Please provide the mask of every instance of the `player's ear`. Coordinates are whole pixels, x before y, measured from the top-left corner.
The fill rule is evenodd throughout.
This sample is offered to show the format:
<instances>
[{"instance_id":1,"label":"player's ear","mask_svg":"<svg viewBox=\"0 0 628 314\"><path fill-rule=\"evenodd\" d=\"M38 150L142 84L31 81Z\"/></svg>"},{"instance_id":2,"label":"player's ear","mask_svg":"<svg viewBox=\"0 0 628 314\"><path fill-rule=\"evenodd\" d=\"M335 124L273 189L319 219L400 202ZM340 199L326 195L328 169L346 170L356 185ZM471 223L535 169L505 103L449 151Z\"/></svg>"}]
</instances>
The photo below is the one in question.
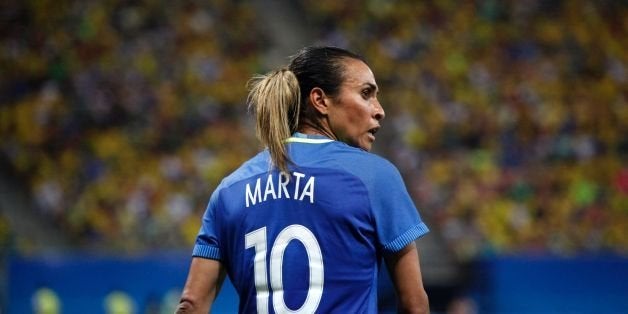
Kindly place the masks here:
<instances>
[{"instance_id":1,"label":"player's ear","mask_svg":"<svg viewBox=\"0 0 628 314\"><path fill-rule=\"evenodd\" d=\"M316 111L323 115L327 115L329 110L330 100L322 89L318 87L314 87L310 92L309 97L310 102Z\"/></svg>"}]
</instances>

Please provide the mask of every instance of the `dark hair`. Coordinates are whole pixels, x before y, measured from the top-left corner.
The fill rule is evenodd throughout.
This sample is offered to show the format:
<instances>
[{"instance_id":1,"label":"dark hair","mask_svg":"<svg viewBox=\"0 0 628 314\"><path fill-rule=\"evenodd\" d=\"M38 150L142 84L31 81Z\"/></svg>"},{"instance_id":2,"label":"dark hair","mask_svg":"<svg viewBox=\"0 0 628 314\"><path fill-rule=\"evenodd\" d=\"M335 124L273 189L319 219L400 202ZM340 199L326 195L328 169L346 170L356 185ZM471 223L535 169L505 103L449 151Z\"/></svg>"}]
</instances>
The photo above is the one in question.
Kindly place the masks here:
<instances>
[{"instance_id":1,"label":"dark hair","mask_svg":"<svg viewBox=\"0 0 628 314\"><path fill-rule=\"evenodd\" d=\"M256 111L256 133L262 144L268 147L273 165L287 173L289 159L284 142L299 126L299 119L301 114L306 114L307 98L313 88L318 87L331 97L336 96L344 79L343 59L357 59L367 63L361 56L340 48L313 46L301 49L293 58L287 69L276 70L264 75L254 76L249 83L250 90L247 101L250 107Z\"/></svg>"},{"instance_id":2,"label":"dark hair","mask_svg":"<svg viewBox=\"0 0 628 314\"><path fill-rule=\"evenodd\" d=\"M302 49L295 55L293 56L288 69L294 73L298 81L301 93L301 103L306 104L309 93L313 88L318 87L322 89L325 93L333 97L338 94L343 78L343 60L348 58L360 60L367 63L362 56L341 48L326 46L310 46Z\"/></svg>"}]
</instances>

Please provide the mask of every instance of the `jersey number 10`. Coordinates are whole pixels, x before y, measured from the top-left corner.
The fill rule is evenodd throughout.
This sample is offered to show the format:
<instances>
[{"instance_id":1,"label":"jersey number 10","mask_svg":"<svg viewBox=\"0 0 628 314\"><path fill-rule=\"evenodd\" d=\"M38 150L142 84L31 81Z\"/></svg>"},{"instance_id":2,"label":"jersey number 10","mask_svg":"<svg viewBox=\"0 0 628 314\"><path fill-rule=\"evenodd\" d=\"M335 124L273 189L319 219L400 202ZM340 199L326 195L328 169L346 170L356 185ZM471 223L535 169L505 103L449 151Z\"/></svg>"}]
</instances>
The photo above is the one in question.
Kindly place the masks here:
<instances>
[{"instance_id":1,"label":"jersey number 10","mask_svg":"<svg viewBox=\"0 0 628 314\"><path fill-rule=\"evenodd\" d=\"M314 313L318 307L323 292L324 270L321 249L315 236L308 228L295 224L285 228L280 232L272 245L270 256L270 287L272 291L272 301L273 309L278 313ZM298 310L292 310L285 304L282 275L283 259L285 250L291 240L296 240L302 243L307 253L309 269L309 286L306 299ZM268 304L270 295L267 279L267 262L266 258L267 244L266 226L246 234L245 243L247 249L255 248L254 267L254 276L256 290L257 312L264 314L269 312Z\"/></svg>"}]
</instances>

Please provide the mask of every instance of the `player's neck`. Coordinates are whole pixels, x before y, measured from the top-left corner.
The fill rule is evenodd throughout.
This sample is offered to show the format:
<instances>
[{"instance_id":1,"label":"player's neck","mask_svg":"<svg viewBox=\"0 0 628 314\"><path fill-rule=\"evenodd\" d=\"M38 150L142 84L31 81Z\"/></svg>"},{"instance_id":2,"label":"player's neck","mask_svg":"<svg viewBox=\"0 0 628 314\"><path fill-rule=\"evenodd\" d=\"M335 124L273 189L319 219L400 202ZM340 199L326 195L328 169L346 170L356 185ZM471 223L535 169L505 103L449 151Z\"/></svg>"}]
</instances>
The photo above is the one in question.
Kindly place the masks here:
<instances>
[{"instance_id":1,"label":"player's neck","mask_svg":"<svg viewBox=\"0 0 628 314\"><path fill-rule=\"evenodd\" d=\"M298 129L298 132L308 135L322 135L331 139L336 140L338 139L335 135L329 128L322 125L317 124L313 123L310 121L301 121L300 125Z\"/></svg>"}]
</instances>

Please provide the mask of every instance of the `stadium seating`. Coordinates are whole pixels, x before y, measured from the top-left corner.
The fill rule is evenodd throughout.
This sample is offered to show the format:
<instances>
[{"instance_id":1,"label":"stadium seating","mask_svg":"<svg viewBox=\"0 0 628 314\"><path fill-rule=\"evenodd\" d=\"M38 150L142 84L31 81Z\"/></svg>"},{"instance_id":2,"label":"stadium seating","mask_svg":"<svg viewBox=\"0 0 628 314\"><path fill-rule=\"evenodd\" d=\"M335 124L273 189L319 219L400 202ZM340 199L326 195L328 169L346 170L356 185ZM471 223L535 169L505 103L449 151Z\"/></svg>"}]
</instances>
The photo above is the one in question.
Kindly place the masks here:
<instances>
[{"instance_id":1,"label":"stadium seating","mask_svg":"<svg viewBox=\"0 0 628 314\"><path fill-rule=\"evenodd\" d=\"M350 47L365 54L378 78L382 91L380 99L387 111L387 123L395 126L386 151L400 166L424 215L436 226L454 253L463 261L479 257L517 253L570 254L605 252L628 253L628 238L620 234L628 228L628 195L625 188L628 154L628 53L627 6L618 3L582 1L556 2L486 1L460 3L453 1L369 1L358 9L356 2L317 1L301 0L301 4L322 41Z\"/></svg>"},{"instance_id":2,"label":"stadium seating","mask_svg":"<svg viewBox=\"0 0 628 314\"><path fill-rule=\"evenodd\" d=\"M376 74L387 116L382 134L389 138L376 144L378 150L398 164L423 215L461 261L485 255L531 252L566 254L603 251L628 252L628 114L628 8L620 3L578 1L550 2L490 1L457 3L453 1L367 1L361 7L354 1L298 0L319 42L342 46L364 54ZM190 247L210 193L223 176L259 149L245 103L245 84L251 75L265 70L260 58L267 47L264 33L255 26L255 11L243 1L173 2L164 7L153 2L44 2L3 4L8 22L0 33L0 63L6 71L0 78L0 152L28 185L40 212L68 232L77 247L104 248L125 251L171 247Z\"/></svg>"}]
</instances>

